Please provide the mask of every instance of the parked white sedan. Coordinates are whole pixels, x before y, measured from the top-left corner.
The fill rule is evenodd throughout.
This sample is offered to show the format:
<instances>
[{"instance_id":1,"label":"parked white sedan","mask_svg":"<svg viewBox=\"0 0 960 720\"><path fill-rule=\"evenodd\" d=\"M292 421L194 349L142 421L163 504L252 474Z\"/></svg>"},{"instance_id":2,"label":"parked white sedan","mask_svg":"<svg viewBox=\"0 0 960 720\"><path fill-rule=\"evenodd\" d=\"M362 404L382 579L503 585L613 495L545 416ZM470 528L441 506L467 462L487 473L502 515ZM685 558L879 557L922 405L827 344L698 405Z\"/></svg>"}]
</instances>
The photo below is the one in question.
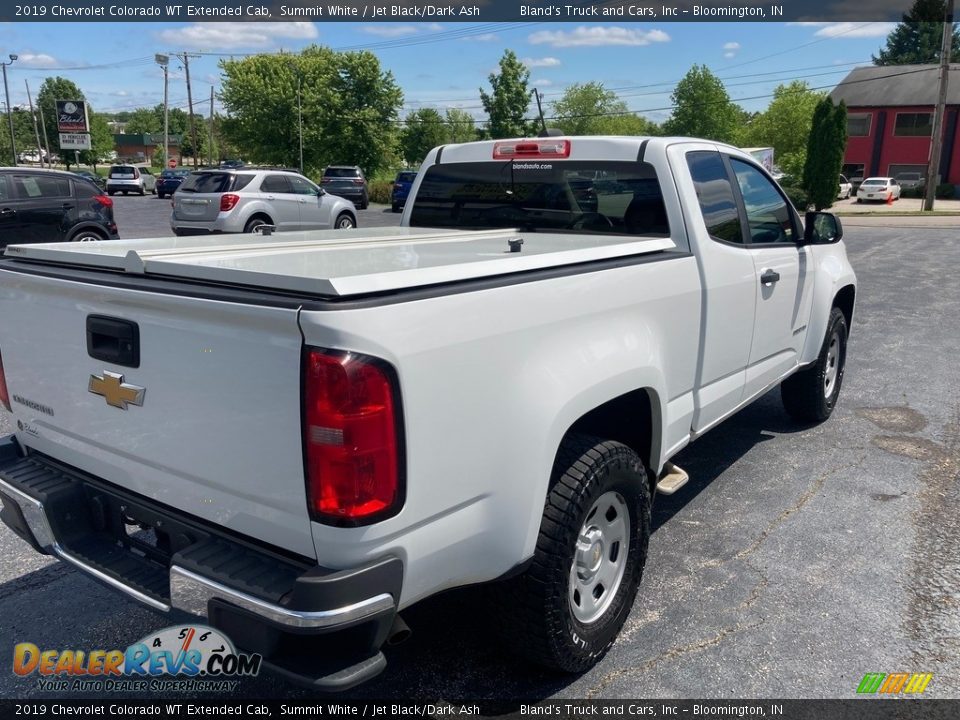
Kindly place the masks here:
<instances>
[{"instance_id":1,"label":"parked white sedan","mask_svg":"<svg viewBox=\"0 0 960 720\"><path fill-rule=\"evenodd\" d=\"M879 201L896 200L900 198L901 194L901 187L897 179L889 177L871 177L864 180L857 192L857 202L870 201Z\"/></svg>"}]
</instances>

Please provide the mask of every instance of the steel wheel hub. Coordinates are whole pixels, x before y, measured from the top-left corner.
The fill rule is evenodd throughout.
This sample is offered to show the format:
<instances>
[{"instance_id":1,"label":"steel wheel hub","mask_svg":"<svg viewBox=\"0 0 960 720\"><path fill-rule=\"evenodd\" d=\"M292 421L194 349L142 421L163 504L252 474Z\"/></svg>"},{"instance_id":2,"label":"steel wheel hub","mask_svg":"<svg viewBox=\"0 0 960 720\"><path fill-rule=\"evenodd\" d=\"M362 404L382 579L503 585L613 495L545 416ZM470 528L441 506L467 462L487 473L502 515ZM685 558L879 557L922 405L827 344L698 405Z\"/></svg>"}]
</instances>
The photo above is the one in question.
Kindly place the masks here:
<instances>
[{"instance_id":1,"label":"steel wheel hub","mask_svg":"<svg viewBox=\"0 0 960 720\"><path fill-rule=\"evenodd\" d=\"M572 613L577 620L584 624L595 622L604 614L613 601L622 582L626 568L630 533L630 520L628 508L623 496L611 490L598 498L589 511L579 532L570 573L569 590L569 600Z\"/></svg>"},{"instance_id":2,"label":"steel wheel hub","mask_svg":"<svg viewBox=\"0 0 960 720\"><path fill-rule=\"evenodd\" d=\"M829 398L834 389L839 372L840 346L839 334L835 332L831 337L827 352L826 365L824 380L824 393L825 397Z\"/></svg>"}]
</instances>

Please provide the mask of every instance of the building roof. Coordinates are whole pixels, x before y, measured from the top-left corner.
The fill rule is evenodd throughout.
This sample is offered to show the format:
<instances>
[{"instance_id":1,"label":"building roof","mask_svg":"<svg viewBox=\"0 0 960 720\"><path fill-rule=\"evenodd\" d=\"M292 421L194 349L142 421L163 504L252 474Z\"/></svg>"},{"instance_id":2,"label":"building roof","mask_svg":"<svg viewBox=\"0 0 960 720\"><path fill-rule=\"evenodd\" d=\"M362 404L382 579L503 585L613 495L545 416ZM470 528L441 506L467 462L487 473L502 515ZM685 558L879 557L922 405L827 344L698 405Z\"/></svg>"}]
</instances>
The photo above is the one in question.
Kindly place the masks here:
<instances>
[{"instance_id":1,"label":"building roof","mask_svg":"<svg viewBox=\"0 0 960 720\"><path fill-rule=\"evenodd\" d=\"M835 102L844 101L848 107L909 106L933 106L937 102L939 79L939 65L925 65L871 66L854 68L829 95ZM960 64L951 64L950 69L947 100L947 104L960 104Z\"/></svg>"}]
</instances>

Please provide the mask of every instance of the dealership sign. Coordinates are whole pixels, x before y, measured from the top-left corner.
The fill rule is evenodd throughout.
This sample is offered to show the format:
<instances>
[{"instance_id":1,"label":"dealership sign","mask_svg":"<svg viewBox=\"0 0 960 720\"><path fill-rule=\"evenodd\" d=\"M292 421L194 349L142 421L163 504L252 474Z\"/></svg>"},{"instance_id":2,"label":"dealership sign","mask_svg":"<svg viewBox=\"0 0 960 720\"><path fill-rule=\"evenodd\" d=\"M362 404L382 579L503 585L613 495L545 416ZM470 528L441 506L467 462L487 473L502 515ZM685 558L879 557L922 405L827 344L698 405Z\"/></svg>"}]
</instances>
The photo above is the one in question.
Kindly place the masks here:
<instances>
[{"instance_id":1,"label":"dealership sign","mask_svg":"<svg viewBox=\"0 0 960 720\"><path fill-rule=\"evenodd\" d=\"M57 124L58 132L63 133L88 133L89 131L86 102L82 100L56 100Z\"/></svg>"},{"instance_id":2,"label":"dealership sign","mask_svg":"<svg viewBox=\"0 0 960 720\"><path fill-rule=\"evenodd\" d=\"M91 150L91 136L87 133L60 133L59 136L61 150Z\"/></svg>"}]
</instances>

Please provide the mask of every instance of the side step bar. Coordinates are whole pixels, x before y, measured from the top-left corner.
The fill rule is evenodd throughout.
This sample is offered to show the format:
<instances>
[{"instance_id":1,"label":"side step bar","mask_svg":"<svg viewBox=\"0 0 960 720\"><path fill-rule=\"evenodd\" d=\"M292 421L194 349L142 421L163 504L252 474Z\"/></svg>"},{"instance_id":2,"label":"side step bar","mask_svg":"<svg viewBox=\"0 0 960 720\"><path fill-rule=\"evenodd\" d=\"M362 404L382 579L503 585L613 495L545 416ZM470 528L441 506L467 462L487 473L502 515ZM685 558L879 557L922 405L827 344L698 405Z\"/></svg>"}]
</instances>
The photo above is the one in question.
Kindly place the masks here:
<instances>
[{"instance_id":1,"label":"side step bar","mask_svg":"<svg viewBox=\"0 0 960 720\"><path fill-rule=\"evenodd\" d=\"M666 495L672 495L685 485L689 480L689 475L682 468L667 461L657 483L656 488L659 493Z\"/></svg>"}]
</instances>

